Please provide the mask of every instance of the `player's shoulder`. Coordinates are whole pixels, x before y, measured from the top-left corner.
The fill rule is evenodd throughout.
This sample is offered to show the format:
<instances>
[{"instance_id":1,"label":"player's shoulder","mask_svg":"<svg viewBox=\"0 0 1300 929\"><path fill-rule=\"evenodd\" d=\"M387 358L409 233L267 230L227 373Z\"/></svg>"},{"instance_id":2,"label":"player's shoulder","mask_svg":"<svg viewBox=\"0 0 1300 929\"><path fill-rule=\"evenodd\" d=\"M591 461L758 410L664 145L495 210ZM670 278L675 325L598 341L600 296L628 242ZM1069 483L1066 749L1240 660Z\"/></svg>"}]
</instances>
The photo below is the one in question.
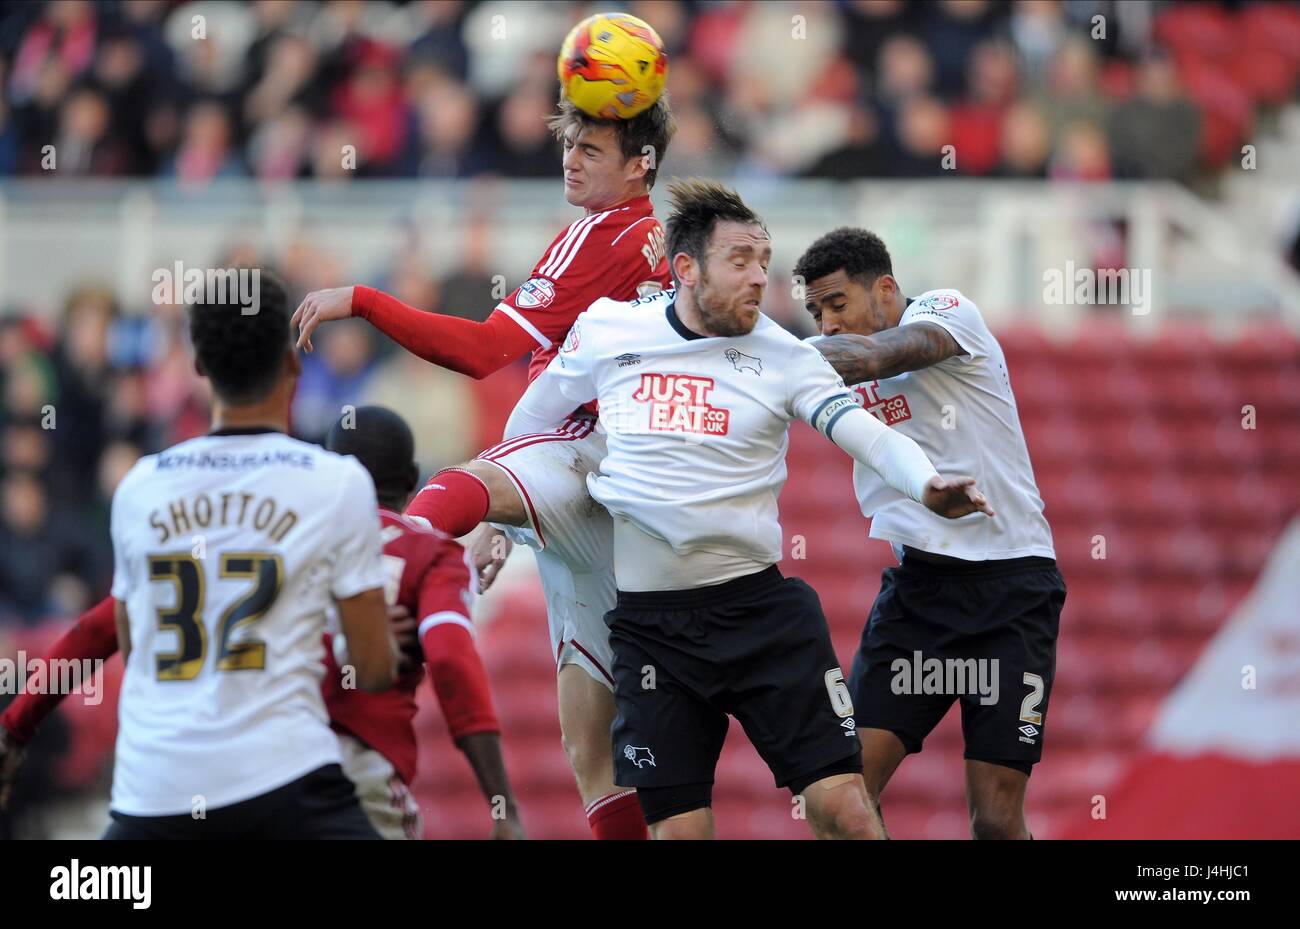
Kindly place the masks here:
<instances>
[{"instance_id":1,"label":"player's shoulder","mask_svg":"<svg viewBox=\"0 0 1300 929\"><path fill-rule=\"evenodd\" d=\"M668 305L675 299L676 293L675 289L670 288L643 295L631 300L622 301L604 297L594 300L580 318L584 324L595 329L607 329L611 327L625 327L632 321L656 321L662 317Z\"/></svg>"},{"instance_id":2,"label":"player's shoulder","mask_svg":"<svg viewBox=\"0 0 1300 929\"><path fill-rule=\"evenodd\" d=\"M161 452L142 456L131 466L118 483L113 496L115 506L120 506L143 492L152 495L156 492L147 488L151 477L157 473Z\"/></svg>"},{"instance_id":3,"label":"player's shoulder","mask_svg":"<svg viewBox=\"0 0 1300 929\"><path fill-rule=\"evenodd\" d=\"M593 226L593 235L597 241L603 241L612 246L619 246L631 241L638 250L647 234L662 227L653 212L648 196L643 196L632 200L596 215L600 217Z\"/></svg>"},{"instance_id":4,"label":"player's shoulder","mask_svg":"<svg viewBox=\"0 0 1300 929\"><path fill-rule=\"evenodd\" d=\"M806 350L816 351L805 340L786 329L766 314L760 313L758 320L753 330L747 335L742 338L754 345L763 345L774 346L790 352L800 352Z\"/></svg>"},{"instance_id":5,"label":"player's shoulder","mask_svg":"<svg viewBox=\"0 0 1300 929\"><path fill-rule=\"evenodd\" d=\"M977 305L957 289L942 288L925 292L912 299L905 310L904 315L910 318L930 316L941 316L946 313L959 313L980 318L980 312Z\"/></svg>"},{"instance_id":6,"label":"player's shoulder","mask_svg":"<svg viewBox=\"0 0 1300 929\"><path fill-rule=\"evenodd\" d=\"M590 266L610 260L611 251L640 253L647 243L662 242L664 230L648 205L648 198L638 198L630 203L586 215L572 222L558 233L533 275L555 280L576 264Z\"/></svg>"}]
</instances>

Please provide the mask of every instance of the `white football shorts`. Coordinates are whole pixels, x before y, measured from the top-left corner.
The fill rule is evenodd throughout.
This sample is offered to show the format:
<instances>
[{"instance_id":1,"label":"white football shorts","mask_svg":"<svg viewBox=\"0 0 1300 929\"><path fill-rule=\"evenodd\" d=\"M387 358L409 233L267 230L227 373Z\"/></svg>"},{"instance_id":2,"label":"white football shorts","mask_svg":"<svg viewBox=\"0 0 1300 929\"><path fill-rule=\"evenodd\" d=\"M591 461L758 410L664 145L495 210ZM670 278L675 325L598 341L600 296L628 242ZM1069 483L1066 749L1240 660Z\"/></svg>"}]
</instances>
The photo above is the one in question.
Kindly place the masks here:
<instances>
[{"instance_id":1,"label":"white football shorts","mask_svg":"<svg viewBox=\"0 0 1300 929\"><path fill-rule=\"evenodd\" d=\"M612 656L604 615L615 606L616 586L613 569L613 526L607 510L588 495L586 475L596 471L607 450L605 436L596 429L596 419L582 414L571 418L554 431L519 436L496 445L477 457L503 470L524 501L528 524L521 527L498 525L514 542L530 546L535 552L546 602L552 649L558 670L568 663L577 665L613 691Z\"/></svg>"}]
</instances>

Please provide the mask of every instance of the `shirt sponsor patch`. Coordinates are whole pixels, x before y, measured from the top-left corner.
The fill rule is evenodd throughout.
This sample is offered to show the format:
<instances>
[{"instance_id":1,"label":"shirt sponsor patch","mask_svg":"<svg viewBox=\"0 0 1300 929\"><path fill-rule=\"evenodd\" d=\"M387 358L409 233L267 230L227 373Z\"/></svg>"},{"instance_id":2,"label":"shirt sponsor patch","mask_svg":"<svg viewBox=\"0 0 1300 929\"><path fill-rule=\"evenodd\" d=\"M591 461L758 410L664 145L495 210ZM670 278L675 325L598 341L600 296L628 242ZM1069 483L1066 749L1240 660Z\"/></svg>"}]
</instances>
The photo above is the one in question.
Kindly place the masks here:
<instances>
[{"instance_id":1,"label":"shirt sponsor patch","mask_svg":"<svg viewBox=\"0 0 1300 929\"><path fill-rule=\"evenodd\" d=\"M579 323L575 320L568 333L561 347L561 353L572 353L579 347L581 335Z\"/></svg>"},{"instance_id":2,"label":"shirt sponsor patch","mask_svg":"<svg viewBox=\"0 0 1300 929\"><path fill-rule=\"evenodd\" d=\"M519 308L537 308L549 306L553 302L555 295L555 288L553 282L544 278L533 278L521 285L515 296L515 302Z\"/></svg>"},{"instance_id":3,"label":"shirt sponsor patch","mask_svg":"<svg viewBox=\"0 0 1300 929\"><path fill-rule=\"evenodd\" d=\"M959 301L955 296L949 295L934 295L918 302L920 307L932 310L945 311L953 309L958 305Z\"/></svg>"},{"instance_id":4,"label":"shirt sponsor patch","mask_svg":"<svg viewBox=\"0 0 1300 929\"><path fill-rule=\"evenodd\" d=\"M726 435L729 428L729 410L713 406L707 399L715 385L714 378L682 374L644 373L638 388L632 395L632 400L649 405L649 430L655 432L676 432L709 435Z\"/></svg>"},{"instance_id":5,"label":"shirt sponsor patch","mask_svg":"<svg viewBox=\"0 0 1300 929\"><path fill-rule=\"evenodd\" d=\"M901 394L890 397L881 397L879 391L879 380L861 384L854 388L854 393L860 397L865 408L887 426L893 426L911 418L910 408L905 396Z\"/></svg>"}]
</instances>

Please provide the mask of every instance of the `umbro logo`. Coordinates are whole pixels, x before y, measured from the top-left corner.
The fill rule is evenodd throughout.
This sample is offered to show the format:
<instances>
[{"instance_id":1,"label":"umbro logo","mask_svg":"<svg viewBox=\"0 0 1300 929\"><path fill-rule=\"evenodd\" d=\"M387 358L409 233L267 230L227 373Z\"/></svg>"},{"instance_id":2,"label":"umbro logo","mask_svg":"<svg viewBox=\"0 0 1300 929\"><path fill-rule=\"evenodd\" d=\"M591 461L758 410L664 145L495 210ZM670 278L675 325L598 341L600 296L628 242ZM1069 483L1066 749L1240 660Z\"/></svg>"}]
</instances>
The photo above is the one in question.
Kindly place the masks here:
<instances>
[{"instance_id":1,"label":"umbro logo","mask_svg":"<svg viewBox=\"0 0 1300 929\"><path fill-rule=\"evenodd\" d=\"M847 736L852 736L856 737L856 723L854 717L849 717L841 721L840 726L846 730L844 734Z\"/></svg>"},{"instance_id":2,"label":"umbro logo","mask_svg":"<svg viewBox=\"0 0 1300 929\"><path fill-rule=\"evenodd\" d=\"M750 356L734 348L725 350L724 355L731 362L738 372L749 370L755 374L761 376L762 368L761 358Z\"/></svg>"},{"instance_id":3,"label":"umbro logo","mask_svg":"<svg viewBox=\"0 0 1300 929\"><path fill-rule=\"evenodd\" d=\"M643 361L639 354L630 353L626 353L615 357L619 367L629 366L639 364Z\"/></svg>"},{"instance_id":4,"label":"umbro logo","mask_svg":"<svg viewBox=\"0 0 1300 929\"><path fill-rule=\"evenodd\" d=\"M1019 728L1019 731L1029 738L1037 735L1039 731L1031 724L1027 724Z\"/></svg>"}]
</instances>

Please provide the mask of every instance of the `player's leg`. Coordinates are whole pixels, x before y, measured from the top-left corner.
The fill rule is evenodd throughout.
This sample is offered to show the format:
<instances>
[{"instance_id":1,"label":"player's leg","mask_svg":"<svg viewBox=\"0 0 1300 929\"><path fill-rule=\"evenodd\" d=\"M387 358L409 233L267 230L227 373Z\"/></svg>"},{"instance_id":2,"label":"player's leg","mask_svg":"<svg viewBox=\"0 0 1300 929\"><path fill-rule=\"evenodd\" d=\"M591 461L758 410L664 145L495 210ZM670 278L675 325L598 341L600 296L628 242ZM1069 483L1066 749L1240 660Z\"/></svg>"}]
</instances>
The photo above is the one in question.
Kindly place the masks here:
<instances>
[{"instance_id":1,"label":"player's leg","mask_svg":"<svg viewBox=\"0 0 1300 929\"><path fill-rule=\"evenodd\" d=\"M512 526L527 525L527 510L524 498L511 480L500 469L480 460L475 460L435 473L407 505L406 514L428 520L431 525L455 537L466 534L481 522L486 521Z\"/></svg>"},{"instance_id":2,"label":"player's leg","mask_svg":"<svg viewBox=\"0 0 1300 929\"><path fill-rule=\"evenodd\" d=\"M587 494L586 475L597 468L605 453L604 440L590 420L573 420L553 432L503 442L471 463L474 475L483 477L491 498L488 519L520 528L507 530L512 539L534 548L545 598L552 650L556 658L562 739L595 839L646 839L646 827L633 792L614 783L609 731L614 716L612 658L604 614L615 605L615 587L612 569L612 530L608 514Z\"/></svg>"},{"instance_id":3,"label":"player's leg","mask_svg":"<svg viewBox=\"0 0 1300 929\"><path fill-rule=\"evenodd\" d=\"M651 837L655 840L712 840L715 836L715 827L711 807L705 806L658 821L650 826ZM712 785L702 785L710 788Z\"/></svg>"},{"instance_id":4,"label":"player's leg","mask_svg":"<svg viewBox=\"0 0 1300 929\"><path fill-rule=\"evenodd\" d=\"M771 770L777 786L790 788L817 838L885 838L862 778L861 748L857 736L854 708L830 639L829 631L817 594L799 578L783 578L776 567L720 586L733 588L727 611L720 611L710 633L725 672L728 705Z\"/></svg>"},{"instance_id":5,"label":"player's leg","mask_svg":"<svg viewBox=\"0 0 1300 929\"><path fill-rule=\"evenodd\" d=\"M1066 588L1056 567L1044 559L1025 567L1021 558L1014 563L992 563L948 583L967 615L968 634L959 647L975 660L989 685L962 696L962 718L966 764L966 791L973 839L1030 839L1024 808L1030 772L1041 757L1055 666L1055 645Z\"/></svg>"},{"instance_id":6,"label":"player's leg","mask_svg":"<svg viewBox=\"0 0 1300 929\"><path fill-rule=\"evenodd\" d=\"M567 663L560 668L558 676L558 703L563 747L573 772L584 807L590 809L592 805L607 797L627 792L614 784L613 763L610 746L610 732L616 713L613 696L607 685L593 678L589 671L577 663Z\"/></svg>"},{"instance_id":7,"label":"player's leg","mask_svg":"<svg viewBox=\"0 0 1300 929\"><path fill-rule=\"evenodd\" d=\"M892 776L908 753L904 744L897 734L889 730L859 727L858 733L862 747L863 775L868 793L878 801ZM860 705L855 700L855 707Z\"/></svg>"},{"instance_id":8,"label":"player's leg","mask_svg":"<svg viewBox=\"0 0 1300 929\"><path fill-rule=\"evenodd\" d=\"M1027 773L1003 765L974 760L966 760L966 792L970 818L972 839L1027 839L1031 837L1025 820L1024 805L1029 777Z\"/></svg>"},{"instance_id":9,"label":"player's leg","mask_svg":"<svg viewBox=\"0 0 1300 929\"><path fill-rule=\"evenodd\" d=\"M815 836L820 839L870 839L887 837L861 775L849 772L843 772L822 777L807 786L793 784L790 789L800 788L797 795L804 798L808 822Z\"/></svg>"},{"instance_id":10,"label":"player's leg","mask_svg":"<svg viewBox=\"0 0 1300 929\"><path fill-rule=\"evenodd\" d=\"M714 836L711 803L714 771L729 726L726 712L710 703L710 690L718 680L717 667L674 633L683 625L698 629L699 615L685 604L660 605L660 597L681 596L671 593L619 594L618 605L607 616L612 646L617 712L612 734L616 781L636 788L638 800L653 839L709 839Z\"/></svg>"},{"instance_id":11,"label":"player's leg","mask_svg":"<svg viewBox=\"0 0 1300 929\"><path fill-rule=\"evenodd\" d=\"M956 698L954 694L928 693L916 686L917 674L912 673L920 654L922 660L933 655L935 646L947 632L934 621L929 600L935 585L918 583L902 565L883 571L879 594L874 602L851 667L847 682L856 716L862 750L863 772L866 788L883 823L882 793L906 755L921 751L924 740L945 715Z\"/></svg>"},{"instance_id":12,"label":"player's leg","mask_svg":"<svg viewBox=\"0 0 1300 929\"><path fill-rule=\"evenodd\" d=\"M594 437L595 420L577 417L546 433L515 437L487 449L473 460L435 473L408 503L405 513L426 519L435 527L455 537L463 536L485 521L508 526L527 527L536 532L540 521L537 504L544 500L544 489L531 480L529 463L535 460L534 450L540 450L542 460L555 457L563 447L568 449L567 455L580 466L588 465L586 452L577 451L573 444ZM585 472L579 476L582 480L582 494L586 495ZM599 454L603 457L604 447L602 439L599 443Z\"/></svg>"}]
</instances>

